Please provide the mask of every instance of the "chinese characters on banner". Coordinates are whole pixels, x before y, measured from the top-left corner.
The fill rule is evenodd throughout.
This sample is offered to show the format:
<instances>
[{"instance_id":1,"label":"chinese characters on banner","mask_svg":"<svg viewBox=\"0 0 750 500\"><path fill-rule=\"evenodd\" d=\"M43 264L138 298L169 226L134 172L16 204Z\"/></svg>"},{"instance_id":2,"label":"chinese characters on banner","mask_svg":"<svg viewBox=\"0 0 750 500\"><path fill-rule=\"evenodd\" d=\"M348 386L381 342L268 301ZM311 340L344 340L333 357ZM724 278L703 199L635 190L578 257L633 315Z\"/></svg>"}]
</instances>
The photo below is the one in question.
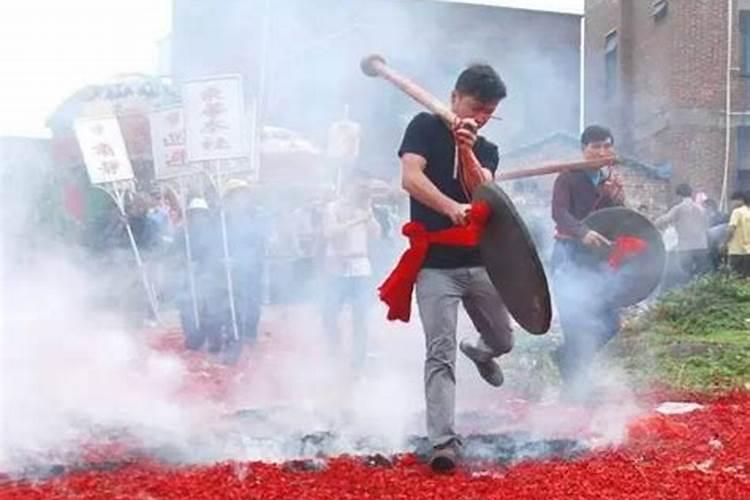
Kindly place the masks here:
<instances>
[{"instance_id":1,"label":"chinese characters on banner","mask_svg":"<svg viewBox=\"0 0 750 500\"><path fill-rule=\"evenodd\" d=\"M187 158L189 162L244 158L249 156L248 138L243 100L241 76L230 75L186 82L183 87L183 101L186 137Z\"/></svg>"},{"instance_id":2,"label":"chinese characters on banner","mask_svg":"<svg viewBox=\"0 0 750 500\"><path fill-rule=\"evenodd\" d=\"M111 115L110 117L90 118L77 119L74 124L76 134L88 174L92 184L100 184L119 181L130 180L134 178L134 174L117 118Z\"/></svg>"},{"instance_id":3,"label":"chinese characters on banner","mask_svg":"<svg viewBox=\"0 0 750 500\"><path fill-rule=\"evenodd\" d=\"M190 173L194 173L194 169L189 168L186 156L185 133L183 111L180 106L153 112L150 117L150 128L155 174L156 178L167 178Z\"/></svg>"}]
</instances>

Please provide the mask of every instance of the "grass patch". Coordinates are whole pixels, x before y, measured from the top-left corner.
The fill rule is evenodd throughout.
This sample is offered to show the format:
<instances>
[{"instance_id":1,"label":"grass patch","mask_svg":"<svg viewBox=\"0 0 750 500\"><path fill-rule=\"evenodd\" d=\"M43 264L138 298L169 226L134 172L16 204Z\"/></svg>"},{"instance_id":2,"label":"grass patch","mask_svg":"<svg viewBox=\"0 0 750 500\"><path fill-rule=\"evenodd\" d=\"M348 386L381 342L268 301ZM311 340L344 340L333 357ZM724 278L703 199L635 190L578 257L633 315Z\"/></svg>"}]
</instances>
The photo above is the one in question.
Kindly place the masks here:
<instances>
[{"instance_id":1,"label":"grass patch","mask_svg":"<svg viewBox=\"0 0 750 500\"><path fill-rule=\"evenodd\" d=\"M721 390L739 387L749 387L750 381L750 282L725 275L718 274L701 279L682 289L666 294L645 313L627 325L613 348L635 380L648 384L658 383L680 389L703 390Z\"/></svg>"}]
</instances>

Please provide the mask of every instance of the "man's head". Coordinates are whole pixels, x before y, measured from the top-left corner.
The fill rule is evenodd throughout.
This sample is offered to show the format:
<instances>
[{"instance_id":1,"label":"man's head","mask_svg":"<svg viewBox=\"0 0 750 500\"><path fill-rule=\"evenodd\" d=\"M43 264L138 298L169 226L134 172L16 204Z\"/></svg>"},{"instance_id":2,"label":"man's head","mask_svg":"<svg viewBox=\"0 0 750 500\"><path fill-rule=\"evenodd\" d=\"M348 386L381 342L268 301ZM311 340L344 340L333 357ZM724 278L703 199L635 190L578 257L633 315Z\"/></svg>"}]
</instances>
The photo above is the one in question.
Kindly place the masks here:
<instances>
[{"instance_id":1,"label":"man's head","mask_svg":"<svg viewBox=\"0 0 750 500\"><path fill-rule=\"evenodd\" d=\"M230 179L224 184L223 200L225 208L229 212L239 212L247 210L252 207L254 200L253 194L249 183L242 179Z\"/></svg>"},{"instance_id":2,"label":"man's head","mask_svg":"<svg viewBox=\"0 0 750 500\"><path fill-rule=\"evenodd\" d=\"M608 128L598 125L590 125L585 129L581 135L581 144L583 155L585 160L593 160L614 155L614 139L612 133Z\"/></svg>"},{"instance_id":3,"label":"man's head","mask_svg":"<svg viewBox=\"0 0 750 500\"><path fill-rule=\"evenodd\" d=\"M506 97L507 93L506 86L495 70L487 64L474 64L465 69L459 76L451 96L452 110L461 118L470 118L475 120L480 128L485 125L495 111L500 101Z\"/></svg>"},{"instance_id":4,"label":"man's head","mask_svg":"<svg viewBox=\"0 0 750 500\"><path fill-rule=\"evenodd\" d=\"M677 196L684 198L688 198L692 197L692 189L689 184L684 183L677 185L676 191L675 191Z\"/></svg>"},{"instance_id":5,"label":"man's head","mask_svg":"<svg viewBox=\"0 0 750 500\"><path fill-rule=\"evenodd\" d=\"M731 204L734 209L741 206L750 204L750 196L748 196L748 193L738 190L733 193L730 198Z\"/></svg>"}]
</instances>

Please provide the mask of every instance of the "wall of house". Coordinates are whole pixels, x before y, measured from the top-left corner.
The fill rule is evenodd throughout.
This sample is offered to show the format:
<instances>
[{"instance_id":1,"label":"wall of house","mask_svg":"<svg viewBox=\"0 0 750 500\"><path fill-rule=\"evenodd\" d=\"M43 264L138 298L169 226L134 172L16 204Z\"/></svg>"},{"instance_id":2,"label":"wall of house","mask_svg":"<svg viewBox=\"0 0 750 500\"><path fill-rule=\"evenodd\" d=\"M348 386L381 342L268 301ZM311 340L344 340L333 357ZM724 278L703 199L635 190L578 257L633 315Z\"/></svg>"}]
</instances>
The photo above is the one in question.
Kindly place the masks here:
<instances>
[{"instance_id":1,"label":"wall of house","mask_svg":"<svg viewBox=\"0 0 750 500\"><path fill-rule=\"evenodd\" d=\"M586 73L588 117L590 121L599 121L612 124L622 150L644 161L655 164L670 162L674 169L673 184L685 182L717 199L721 195L725 153L725 124L724 120L726 75L727 0L668 0L668 14L657 20L652 15L652 2L638 2L615 0L588 0L586 4ZM738 3L734 2L734 40L732 82L733 112L746 108L747 82L738 71L741 53ZM617 91L615 95L605 95L604 38L612 29L618 30L618 56ZM736 141L734 130L731 135L729 180L731 189L736 183ZM735 117L731 123L736 127L748 119Z\"/></svg>"}]
</instances>

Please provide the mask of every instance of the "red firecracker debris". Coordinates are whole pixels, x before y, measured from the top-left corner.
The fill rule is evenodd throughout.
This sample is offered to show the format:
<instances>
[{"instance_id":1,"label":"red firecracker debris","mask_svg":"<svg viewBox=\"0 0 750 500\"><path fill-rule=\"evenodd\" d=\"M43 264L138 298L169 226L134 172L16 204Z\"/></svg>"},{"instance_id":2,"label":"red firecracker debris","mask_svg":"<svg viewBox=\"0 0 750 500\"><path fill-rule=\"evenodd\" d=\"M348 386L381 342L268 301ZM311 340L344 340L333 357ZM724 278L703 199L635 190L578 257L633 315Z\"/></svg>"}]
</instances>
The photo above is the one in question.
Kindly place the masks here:
<instances>
[{"instance_id":1,"label":"red firecracker debris","mask_svg":"<svg viewBox=\"0 0 750 500\"><path fill-rule=\"evenodd\" d=\"M628 441L621 448L600 450L573 461L555 460L523 463L507 468L483 464L466 464L452 475L436 475L412 454L395 457L340 457L327 460L297 461L279 465L257 462L172 467L135 456L114 467L93 467L38 481L19 481L0 475L0 500L106 499L197 500L220 499L352 499L356 498L421 499L628 499L748 499L750 493L750 392L736 392L721 396L657 392L645 396L646 401L684 400L704 404L700 410L678 415L651 414L630 424ZM195 368L202 365L195 359L193 376L209 373L208 379L221 388L220 380L233 374L230 367ZM103 446L98 455L88 451L88 456L102 460L108 454L122 458L122 450L115 446Z\"/></svg>"}]
</instances>

